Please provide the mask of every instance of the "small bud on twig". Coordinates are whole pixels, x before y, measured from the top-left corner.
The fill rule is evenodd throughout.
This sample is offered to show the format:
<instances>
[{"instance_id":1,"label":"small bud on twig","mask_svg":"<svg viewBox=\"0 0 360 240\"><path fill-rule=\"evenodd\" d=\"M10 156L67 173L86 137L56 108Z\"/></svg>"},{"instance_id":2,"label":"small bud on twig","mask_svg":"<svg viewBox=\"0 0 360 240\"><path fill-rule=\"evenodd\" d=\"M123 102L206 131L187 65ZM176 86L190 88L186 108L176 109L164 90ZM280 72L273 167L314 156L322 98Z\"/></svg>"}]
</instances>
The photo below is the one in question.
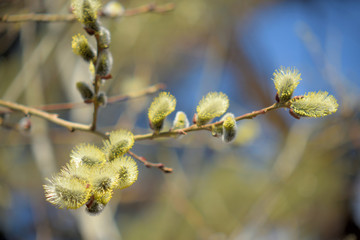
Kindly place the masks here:
<instances>
[{"instance_id":1,"label":"small bud on twig","mask_svg":"<svg viewBox=\"0 0 360 240\"><path fill-rule=\"evenodd\" d=\"M93 98L94 94L92 90L88 84L84 82L81 81L76 83L76 86L82 97L85 103L91 103Z\"/></svg>"},{"instance_id":2,"label":"small bud on twig","mask_svg":"<svg viewBox=\"0 0 360 240\"><path fill-rule=\"evenodd\" d=\"M236 136L237 131L237 127L235 118L234 114L230 113L228 113L224 115L224 117L220 120L223 120L224 121L222 125L223 125L223 131L222 140L227 143L228 143L234 140Z\"/></svg>"},{"instance_id":3,"label":"small bud on twig","mask_svg":"<svg viewBox=\"0 0 360 240\"><path fill-rule=\"evenodd\" d=\"M98 59L97 58L96 70L96 74L100 76L105 77L111 73L113 62L113 58L111 52L110 53L109 49L103 49L100 53Z\"/></svg>"},{"instance_id":4,"label":"small bud on twig","mask_svg":"<svg viewBox=\"0 0 360 240\"><path fill-rule=\"evenodd\" d=\"M111 40L111 38L110 31L104 27L100 27L99 34L99 45L102 49L109 48Z\"/></svg>"}]
</instances>

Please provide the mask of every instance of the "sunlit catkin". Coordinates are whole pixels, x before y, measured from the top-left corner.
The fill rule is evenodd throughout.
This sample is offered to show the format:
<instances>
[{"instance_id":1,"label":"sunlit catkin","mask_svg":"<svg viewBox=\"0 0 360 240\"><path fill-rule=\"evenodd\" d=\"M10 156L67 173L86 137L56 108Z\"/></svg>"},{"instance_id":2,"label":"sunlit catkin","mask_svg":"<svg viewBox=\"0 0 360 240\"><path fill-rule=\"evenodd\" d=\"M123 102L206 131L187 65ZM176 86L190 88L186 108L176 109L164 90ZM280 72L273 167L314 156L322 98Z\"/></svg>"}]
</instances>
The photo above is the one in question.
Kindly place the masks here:
<instances>
[{"instance_id":1,"label":"sunlit catkin","mask_svg":"<svg viewBox=\"0 0 360 240\"><path fill-rule=\"evenodd\" d=\"M117 184L117 174L115 170L107 163L106 165L101 168L96 168L89 177L89 180L92 186L94 197L96 200L104 204L107 204L110 200L112 196L113 190Z\"/></svg>"},{"instance_id":2,"label":"sunlit catkin","mask_svg":"<svg viewBox=\"0 0 360 240\"><path fill-rule=\"evenodd\" d=\"M116 171L117 177L118 178L117 183L115 187L117 189L122 189L126 188L130 186L135 182L136 182L138 175L138 170L136 162L130 157L128 156L123 156L113 160L110 164L111 168Z\"/></svg>"},{"instance_id":3,"label":"sunlit catkin","mask_svg":"<svg viewBox=\"0 0 360 240\"><path fill-rule=\"evenodd\" d=\"M43 185L45 192L45 196L47 201L55 205L60 208L78 209L78 208L87 202L90 196L91 190L91 185L85 180L74 177L69 177L60 175L56 175L52 180L47 179L50 183L47 185Z\"/></svg>"},{"instance_id":4,"label":"sunlit catkin","mask_svg":"<svg viewBox=\"0 0 360 240\"><path fill-rule=\"evenodd\" d=\"M103 151L102 151L97 147L93 145L89 144L78 144L72 151L70 155L71 159L70 162L73 163L78 166L81 165L85 165L89 167L99 167L103 165L106 161L106 157Z\"/></svg>"},{"instance_id":5,"label":"sunlit catkin","mask_svg":"<svg viewBox=\"0 0 360 240\"><path fill-rule=\"evenodd\" d=\"M73 13L76 17L88 30L97 31L99 30L99 25L97 21L98 13L101 7L101 3L100 0L72 0L72 4L71 4L73 11Z\"/></svg>"},{"instance_id":6,"label":"sunlit catkin","mask_svg":"<svg viewBox=\"0 0 360 240\"><path fill-rule=\"evenodd\" d=\"M77 34L72 37L72 49L75 54L81 56L84 60L89 62L89 61L93 60L96 54L94 49L93 48L88 42L87 38L83 35L81 34Z\"/></svg>"},{"instance_id":7,"label":"sunlit catkin","mask_svg":"<svg viewBox=\"0 0 360 240\"><path fill-rule=\"evenodd\" d=\"M211 92L201 99L197 107L196 124L199 126L203 125L207 123L211 120L216 117L218 117L225 113L229 106L229 101L228 96L221 92Z\"/></svg>"},{"instance_id":8,"label":"sunlit catkin","mask_svg":"<svg viewBox=\"0 0 360 240\"><path fill-rule=\"evenodd\" d=\"M280 67L280 69L276 70L273 74L274 78L273 79L274 84L277 91L276 100L281 103L288 102L291 98L295 89L299 83L301 79L301 75L296 68L288 68Z\"/></svg>"},{"instance_id":9,"label":"sunlit catkin","mask_svg":"<svg viewBox=\"0 0 360 240\"><path fill-rule=\"evenodd\" d=\"M303 97L294 99L291 102L290 108L294 113L300 117L321 117L332 114L337 111L338 105L337 101L334 96L330 95L325 91L320 91L318 92L310 92L304 95Z\"/></svg>"},{"instance_id":10,"label":"sunlit catkin","mask_svg":"<svg viewBox=\"0 0 360 240\"><path fill-rule=\"evenodd\" d=\"M112 161L117 157L118 157L124 154L129 151L132 147L134 143L134 138L133 134L129 131L125 130L121 129L123 130L119 130L111 132L108 140L106 140L102 143L104 144L103 150L105 154L108 161Z\"/></svg>"},{"instance_id":11,"label":"sunlit catkin","mask_svg":"<svg viewBox=\"0 0 360 240\"><path fill-rule=\"evenodd\" d=\"M156 132L160 131L163 125L163 123L166 117L175 110L176 104L176 100L174 96L167 92L161 92L152 102L148 110L148 115L150 127Z\"/></svg>"}]
</instances>

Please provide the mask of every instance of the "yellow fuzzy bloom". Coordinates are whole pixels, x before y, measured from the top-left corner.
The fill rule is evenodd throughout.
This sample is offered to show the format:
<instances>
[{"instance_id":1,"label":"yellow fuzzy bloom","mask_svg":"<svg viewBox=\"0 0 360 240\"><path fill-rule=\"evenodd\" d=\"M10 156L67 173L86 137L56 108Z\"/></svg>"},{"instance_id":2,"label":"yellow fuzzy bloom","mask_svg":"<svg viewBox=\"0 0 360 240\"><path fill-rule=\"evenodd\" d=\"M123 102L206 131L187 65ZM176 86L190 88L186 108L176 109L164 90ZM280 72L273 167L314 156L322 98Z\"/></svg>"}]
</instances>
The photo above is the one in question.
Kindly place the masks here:
<instances>
[{"instance_id":1,"label":"yellow fuzzy bloom","mask_svg":"<svg viewBox=\"0 0 360 240\"><path fill-rule=\"evenodd\" d=\"M78 178L72 177L65 177L61 175L57 175L51 180L47 179L50 184L48 185L43 185L45 192L45 196L47 201L55 205L60 208L76 209L83 205L87 202L90 197L91 191L91 185L86 181Z\"/></svg>"},{"instance_id":2,"label":"yellow fuzzy bloom","mask_svg":"<svg viewBox=\"0 0 360 240\"><path fill-rule=\"evenodd\" d=\"M103 149L108 161L113 161L115 158L120 156L124 154L129 151L132 147L134 143L134 136L130 131L121 129L123 130L120 130L114 131L110 133L109 139L104 141L104 145Z\"/></svg>"},{"instance_id":3,"label":"yellow fuzzy bloom","mask_svg":"<svg viewBox=\"0 0 360 240\"><path fill-rule=\"evenodd\" d=\"M83 35L81 34L77 34L72 37L72 49L75 54L80 56L86 61L91 61L95 56L95 51L88 42L87 38Z\"/></svg>"},{"instance_id":4,"label":"yellow fuzzy bloom","mask_svg":"<svg viewBox=\"0 0 360 240\"><path fill-rule=\"evenodd\" d=\"M229 100L226 94L225 94L221 92L211 92L206 95L206 96L202 98L197 107L197 117L196 122L198 126L205 124L211 120L216 117L218 117L225 113L229 106Z\"/></svg>"},{"instance_id":5,"label":"yellow fuzzy bloom","mask_svg":"<svg viewBox=\"0 0 360 240\"><path fill-rule=\"evenodd\" d=\"M116 170L117 178L118 178L117 183L115 187L117 189L123 189L128 187L132 185L137 180L138 176L138 170L136 162L130 157L126 156L125 156L114 159L110 164L110 166L115 172Z\"/></svg>"},{"instance_id":6,"label":"yellow fuzzy bloom","mask_svg":"<svg viewBox=\"0 0 360 240\"><path fill-rule=\"evenodd\" d=\"M108 163L106 165L101 168L97 168L92 171L90 177L89 175L89 180L92 186L93 192L95 199L105 204L111 199L113 189L116 185L117 180L117 176L116 171L114 171Z\"/></svg>"},{"instance_id":7,"label":"yellow fuzzy bloom","mask_svg":"<svg viewBox=\"0 0 360 240\"><path fill-rule=\"evenodd\" d=\"M154 99L150 106L148 110L148 117L150 122L150 126L153 130L158 131L162 128L163 122L167 116L175 110L176 104L176 100L174 96L167 92L161 92L158 97L154 98Z\"/></svg>"},{"instance_id":8,"label":"yellow fuzzy bloom","mask_svg":"<svg viewBox=\"0 0 360 240\"><path fill-rule=\"evenodd\" d=\"M106 205L111 199L113 194L113 190L111 188L111 190L101 193L98 192L94 193L94 199L98 202L104 205Z\"/></svg>"},{"instance_id":9,"label":"yellow fuzzy bloom","mask_svg":"<svg viewBox=\"0 0 360 240\"><path fill-rule=\"evenodd\" d=\"M288 101L290 100L295 89L299 83L301 79L301 75L296 68L288 68L280 67L280 69L276 70L273 74L274 78L273 79L274 84L277 91L278 98L279 102L283 103Z\"/></svg>"},{"instance_id":10,"label":"yellow fuzzy bloom","mask_svg":"<svg viewBox=\"0 0 360 240\"><path fill-rule=\"evenodd\" d=\"M84 165L76 165L75 163L71 162L69 163L67 163L61 170L59 175L65 178L76 178L90 183L89 178L91 175L91 171L89 167Z\"/></svg>"},{"instance_id":11,"label":"yellow fuzzy bloom","mask_svg":"<svg viewBox=\"0 0 360 240\"><path fill-rule=\"evenodd\" d=\"M93 145L89 144L80 144L75 147L72 151L70 155L71 158L70 162L75 164L77 166L81 165L85 165L89 167L98 167L103 165L106 161L106 157L103 151L102 151L97 147Z\"/></svg>"},{"instance_id":12,"label":"yellow fuzzy bloom","mask_svg":"<svg viewBox=\"0 0 360 240\"><path fill-rule=\"evenodd\" d=\"M98 0L72 0L72 4L71 5L73 9L73 13L76 17L81 23L86 24L93 23L97 19L98 13L101 7L101 2Z\"/></svg>"},{"instance_id":13,"label":"yellow fuzzy bloom","mask_svg":"<svg viewBox=\"0 0 360 240\"><path fill-rule=\"evenodd\" d=\"M290 107L294 113L301 117L322 117L333 113L337 111L338 107L338 103L334 96L330 95L325 91L320 91L318 92L309 92L302 98L292 100Z\"/></svg>"}]
</instances>

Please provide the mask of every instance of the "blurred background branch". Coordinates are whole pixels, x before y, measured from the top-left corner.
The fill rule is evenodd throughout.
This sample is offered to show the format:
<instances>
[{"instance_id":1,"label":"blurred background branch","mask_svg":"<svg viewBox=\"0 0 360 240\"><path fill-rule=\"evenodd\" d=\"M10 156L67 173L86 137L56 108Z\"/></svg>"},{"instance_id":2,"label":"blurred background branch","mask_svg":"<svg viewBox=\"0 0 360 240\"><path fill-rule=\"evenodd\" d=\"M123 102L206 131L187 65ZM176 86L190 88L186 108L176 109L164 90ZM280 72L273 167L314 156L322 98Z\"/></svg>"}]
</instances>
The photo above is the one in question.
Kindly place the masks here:
<instances>
[{"instance_id":1,"label":"blurred background branch","mask_svg":"<svg viewBox=\"0 0 360 240\"><path fill-rule=\"evenodd\" d=\"M40 22L52 22L75 21L76 17L72 14L46 14L29 13L25 14L11 15L6 15L0 16L0 22L10 23L25 22L31 21ZM100 16L104 17L113 18L117 18L125 16L126 17L133 16L146 13L161 13L168 12L173 10L176 4L170 3L161 5L157 5L153 3L147 4L139 7L128 9L114 16L106 15L106 13L100 13Z\"/></svg>"}]
</instances>

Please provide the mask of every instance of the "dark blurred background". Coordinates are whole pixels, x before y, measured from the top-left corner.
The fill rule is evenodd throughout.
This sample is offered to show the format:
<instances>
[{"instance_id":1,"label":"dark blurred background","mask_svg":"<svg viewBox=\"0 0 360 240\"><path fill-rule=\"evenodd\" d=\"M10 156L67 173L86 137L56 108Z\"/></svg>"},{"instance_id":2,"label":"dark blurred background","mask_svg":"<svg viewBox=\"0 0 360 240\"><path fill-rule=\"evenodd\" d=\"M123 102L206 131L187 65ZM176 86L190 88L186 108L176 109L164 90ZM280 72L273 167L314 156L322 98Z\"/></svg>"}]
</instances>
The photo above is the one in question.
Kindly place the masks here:
<instances>
[{"instance_id":1,"label":"dark blurred background","mask_svg":"<svg viewBox=\"0 0 360 240\"><path fill-rule=\"evenodd\" d=\"M175 171L166 175L157 169L147 169L139 162L139 180L132 186L115 194L103 213L94 217L86 214L84 210L61 210L46 202L42 185L68 161L71 149L82 141L101 145L101 139L94 135L78 131L71 133L65 129L35 117L31 117L32 129L26 132L10 127L23 117L21 113L2 114L4 121L0 133L0 239L193 239L262 239L267 240L298 239L351 240L360 239L360 183L358 175L360 164L359 86L360 64L360 1L308 0L279 1L255 0L175 0L175 10L164 14L151 13L117 19L102 19L102 24L110 29L112 36L111 51L114 57L113 78L101 88L110 96L133 92L156 83L165 83L167 88L177 99L177 110L183 110L191 118L200 99L209 91L222 91L230 97L230 112L239 115L271 105L274 101L275 91L271 78L273 71L281 66L298 68L302 75L302 80L295 93L299 95L309 91L327 91L338 99L339 111L324 118L295 120L286 111L280 110L238 123L238 137L232 144L225 144L207 132L191 133L180 139L151 140L136 142L133 151L153 162L161 162ZM27 23L0 23L0 98L32 106L66 102L78 102L82 100L74 85L78 81L91 81L87 64L71 52L71 36L84 31L78 22ZM121 128L131 129L135 134L149 133L147 112L152 96L121 102L100 109L99 126L102 131ZM0 0L0 15L27 13L68 13L71 1L19 0ZM92 107L85 107L56 111L62 118L88 124L92 117ZM121 1L126 9L150 3L143 0ZM154 0L156 4L169 3L164 0ZM170 114L168 125L175 115Z\"/></svg>"}]
</instances>

